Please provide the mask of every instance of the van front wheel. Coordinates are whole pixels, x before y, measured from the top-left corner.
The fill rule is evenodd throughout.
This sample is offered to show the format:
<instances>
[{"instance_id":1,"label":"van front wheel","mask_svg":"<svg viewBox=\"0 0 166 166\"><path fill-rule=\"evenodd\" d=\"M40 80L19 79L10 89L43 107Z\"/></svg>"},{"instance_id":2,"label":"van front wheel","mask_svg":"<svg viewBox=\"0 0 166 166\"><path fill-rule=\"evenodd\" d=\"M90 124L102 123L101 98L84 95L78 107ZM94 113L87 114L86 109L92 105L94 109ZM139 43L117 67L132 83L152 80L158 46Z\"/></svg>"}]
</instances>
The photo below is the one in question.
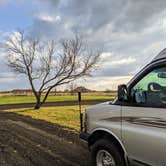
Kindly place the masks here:
<instances>
[{"instance_id":1,"label":"van front wheel","mask_svg":"<svg viewBox=\"0 0 166 166\"><path fill-rule=\"evenodd\" d=\"M120 152L114 144L109 141L105 139L101 139L92 145L91 149L90 158L90 165L93 166L125 166L123 157L122 157Z\"/></svg>"}]
</instances>

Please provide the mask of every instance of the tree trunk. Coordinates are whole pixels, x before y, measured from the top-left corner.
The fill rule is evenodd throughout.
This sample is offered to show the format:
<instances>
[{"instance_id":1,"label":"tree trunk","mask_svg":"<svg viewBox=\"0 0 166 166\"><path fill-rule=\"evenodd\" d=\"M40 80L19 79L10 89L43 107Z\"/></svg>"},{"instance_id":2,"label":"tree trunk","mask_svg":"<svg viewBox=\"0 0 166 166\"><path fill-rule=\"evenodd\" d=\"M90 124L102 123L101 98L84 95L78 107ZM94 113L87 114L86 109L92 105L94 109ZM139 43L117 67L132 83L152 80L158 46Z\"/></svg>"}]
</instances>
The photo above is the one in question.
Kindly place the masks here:
<instances>
[{"instance_id":1,"label":"tree trunk","mask_svg":"<svg viewBox=\"0 0 166 166\"><path fill-rule=\"evenodd\" d=\"M40 102L36 102L34 109L37 109L35 110L40 109L41 105L41 103Z\"/></svg>"},{"instance_id":2,"label":"tree trunk","mask_svg":"<svg viewBox=\"0 0 166 166\"><path fill-rule=\"evenodd\" d=\"M34 107L34 109L36 109L37 110L38 108L39 110L42 104L40 101L40 97L39 93L37 97L36 95L36 103Z\"/></svg>"}]
</instances>

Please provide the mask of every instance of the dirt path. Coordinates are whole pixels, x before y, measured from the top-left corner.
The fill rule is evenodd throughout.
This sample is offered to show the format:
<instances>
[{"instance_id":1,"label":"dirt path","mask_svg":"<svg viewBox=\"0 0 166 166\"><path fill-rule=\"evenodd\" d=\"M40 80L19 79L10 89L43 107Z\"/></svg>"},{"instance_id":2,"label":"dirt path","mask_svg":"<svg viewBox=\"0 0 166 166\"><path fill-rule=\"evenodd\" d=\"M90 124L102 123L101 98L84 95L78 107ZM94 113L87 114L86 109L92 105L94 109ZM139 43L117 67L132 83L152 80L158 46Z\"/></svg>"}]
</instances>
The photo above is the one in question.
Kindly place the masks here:
<instances>
[{"instance_id":1,"label":"dirt path","mask_svg":"<svg viewBox=\"0 0 166 166\"><path fill-rule=\"evenodd\" d=\"M0 106L0 110L12 109L17 108L27 108L34 107L34 103L22 103L20 104L1 104ZM71 106L78 105L78 101L58 101L56 102L48 102L43 105L44 106ZM98 99L100 100L86 100L82 101L82 105L92 105L108 101L109 100L104 100Z\"/></svg>"},{"instance_id":2,"label":"dirt path","mask_svg":"<svg viewBox=\"0 0 166 166\"><path fill-rule=\"evenodd\" d=\"M72 132L59 126L40 120L35 120L29 117L13 114L15 113L9 113L2 111L0 113L0 166L83 166L87 165L87 151L81 146L79 141L78 134Z\"/></svg>"}]
</instances>

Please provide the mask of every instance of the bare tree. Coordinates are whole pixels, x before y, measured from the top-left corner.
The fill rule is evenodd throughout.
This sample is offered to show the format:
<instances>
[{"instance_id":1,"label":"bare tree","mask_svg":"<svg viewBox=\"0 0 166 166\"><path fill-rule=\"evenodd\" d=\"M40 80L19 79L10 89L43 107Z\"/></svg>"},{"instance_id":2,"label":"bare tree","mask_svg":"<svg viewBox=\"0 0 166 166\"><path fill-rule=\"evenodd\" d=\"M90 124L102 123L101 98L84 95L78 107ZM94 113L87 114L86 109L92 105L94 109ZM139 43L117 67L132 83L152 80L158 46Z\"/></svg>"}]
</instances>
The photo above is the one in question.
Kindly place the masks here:
<instances>
[{"instance_id":1,"label":"bare tree","mask_svg":"<svg viewBox=\"0 0 166 166\"><path fill-rule=\"evenodd\" d=\"M77 87L77 85L73 82L72 81L69 85L70 94L73 95L74 95L74 91Z\"/></svg>"},{"instance_id":2,"label":"bare tree","mask_svg":"<svg viewBox=\"0 0 166 166\"><path fill-rule=\"evenodd\" d=\"M57 94L57 88L55 86L52 90L52 91L55 97Z\"/></svg>"},{"instance_id":3,"label":"bare tree","mask_svg":"<svg viewBox=\"0 0 166 166\"><path fill-rule=\"evenodd\" d=\"M100 52L90 52L86 50L83 43L81 38L76 35L75 38L68 40L64 40L57 46L54 41L45 42L30 38L29 38L22 32L16 32L5 40L4 44L8 60L7 64L13 71L17 73L26 75L28 79L35 97L36 99L35 109L39 109L46 100L51 90L58 86L69 83L79 78L91 75L91 72L97 68L100 55ZM45 96L41 97L43 93Z\"/></svg>"}]
</instances>

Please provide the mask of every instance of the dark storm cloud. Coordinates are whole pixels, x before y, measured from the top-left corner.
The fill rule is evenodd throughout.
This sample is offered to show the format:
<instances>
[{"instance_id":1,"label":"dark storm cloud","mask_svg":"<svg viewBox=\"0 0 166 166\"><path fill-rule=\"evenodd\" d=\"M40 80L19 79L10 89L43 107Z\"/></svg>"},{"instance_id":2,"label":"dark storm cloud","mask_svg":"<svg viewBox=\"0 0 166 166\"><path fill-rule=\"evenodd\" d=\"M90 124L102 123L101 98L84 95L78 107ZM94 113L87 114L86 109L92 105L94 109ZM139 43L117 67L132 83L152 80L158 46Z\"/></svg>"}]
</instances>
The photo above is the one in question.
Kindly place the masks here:
<instances>
[{"instance_id":1,"label":"dark storm cloud","mask_svg":"<svg viewBox=\"0 0 166 166\"><path fill-rule=\"evenodd\" d=\"M159 24L158 28L158 22L162 22L165 17L166 19L166 1L162 0L92 0L55 0L46 1L40 1L39 6L40 11L36 11L34 18L34 24L32 30L33 34L46 37L44 38L53 38L57 40L65 37L69 37L73 36L73 32L77 31L85 37L92 48L99 49L105 52L117 52L112 59L110 59L111 62L118 59L127 58L131 56L137 60L129 65L123 64L118 64L112 67L111 64L106 69L103 64L104 69L96 74L97 75L105 76L109 75L116 76L128 75L133 72L141 66L145 65L145 63L149 62L151 58L155 56L155 54L165 47L164 43L166 35L165 27L161 28ZM40 17L35 17L42 15L49 16L53 19L44 20ZM56 20L57 15L61 20ZM107 61L109 60L105 59Z\"/></svg>"},{"instance_id":2,"label":"dark storm cloud","mask_svg":"<svg viewBox=\"0 0 166 166\"><path fill-rule=\"evenodd\" d=\"M46 38L50 37L56 39L73 36L73 32L78 32L84 36L93 48L97 48L106 51L115 51L121 54L123 50L124 56L130 55L134 52L140 50L140 55L144 47L149 47L150 44L157 41L161 38L165 38L165 32L160 31L149 33L147 28L153 28L157 23L162 21L163 18L166 18L166 1L160 0L105 0L63 0L59 1L47 0L47 7L42 7L46 5L44 1L40 1L39 9L43 9L35 12L34 23L32 30L33 34L46 37ZM58 21L50 21L42 20L41 17L35 17L40 14L47 15L55 19L58 15L61 19ZM160 27L157 28L160 30Z\"/></svg>"},{"instance_id":3,"label":"dark storm cloud","mask_svg":"<svg viewBox=\"0 0 166 166\"><path fill-rule=\"evenodd\" d=\"M117 0L90 0L92 1L86 0L68 0L55 1L51 0L46 3L50 5L48 11L43 11L53 15L60 15L62 19L63 24L60 25L56 24L51 24L48 26L53 27L51 32L56 33L53 29L57 27L62 28L64 25L69 24L68 31L72 31L76 29L81 32L87 34L85 33L92 32L89 34L94 34L94 32L110 24L110 32L119 31L132 32L144 30L147 27L152 26L157 20L156 18L165 14L166 1L162 0ZM42 22L43 28L44 30L46 22ZM41 23L39 23L40 27L42 29ZM45 4L41 2L41 6Z\"/></svg>"},{"instance_id":4,"label":"dark storm cloud","mask_svg":"<svg viewBox=\"0 0 166 166\"><path fill-rule=\"evenodd\" d=\"M87 34L92 35L96 31L110 23L112 24L119 14L119 9L122 9L125 4L125 0L116 1L104 0L103 1L99 0L90 0L92 1L86 0L70 0L66 1L64 0L57 2L56 0L54 5L53 6L54 2L50 0L50 9L47 11L43 11L53 16L59 15L62 19L62 23L58 24L50 22L44 22L37 18L34 21L34 27L37 33L37 27L40 27L41 30L46 31L45 27L49 28L47 27L48 23L51 28L49 29L48 33L57 34L58 36L59 32L56 32L56 27L57 27L66 33L70 32L70 31L74 32L77 31L86 35ZM66 29L63 28L66 26Z\"/></svg>"},{"instance_id":5,"label":"dark storm cloud","mask_svg":"<svg viewBox=\"0 0 166 166\"><path fill-rule=\"evenodd\" d=\"M115 21L114 26L114 30L125 30L130 32L131 30L134 31L139 31L144 29L149 26L153 26L154 23L158 21L158 17L163 17L161 16L165 15L166 1L164 0L129 0L131 1L127 1L124 11L122 11L122 15L116 20Z\"/></svg>"}]
</instances>

